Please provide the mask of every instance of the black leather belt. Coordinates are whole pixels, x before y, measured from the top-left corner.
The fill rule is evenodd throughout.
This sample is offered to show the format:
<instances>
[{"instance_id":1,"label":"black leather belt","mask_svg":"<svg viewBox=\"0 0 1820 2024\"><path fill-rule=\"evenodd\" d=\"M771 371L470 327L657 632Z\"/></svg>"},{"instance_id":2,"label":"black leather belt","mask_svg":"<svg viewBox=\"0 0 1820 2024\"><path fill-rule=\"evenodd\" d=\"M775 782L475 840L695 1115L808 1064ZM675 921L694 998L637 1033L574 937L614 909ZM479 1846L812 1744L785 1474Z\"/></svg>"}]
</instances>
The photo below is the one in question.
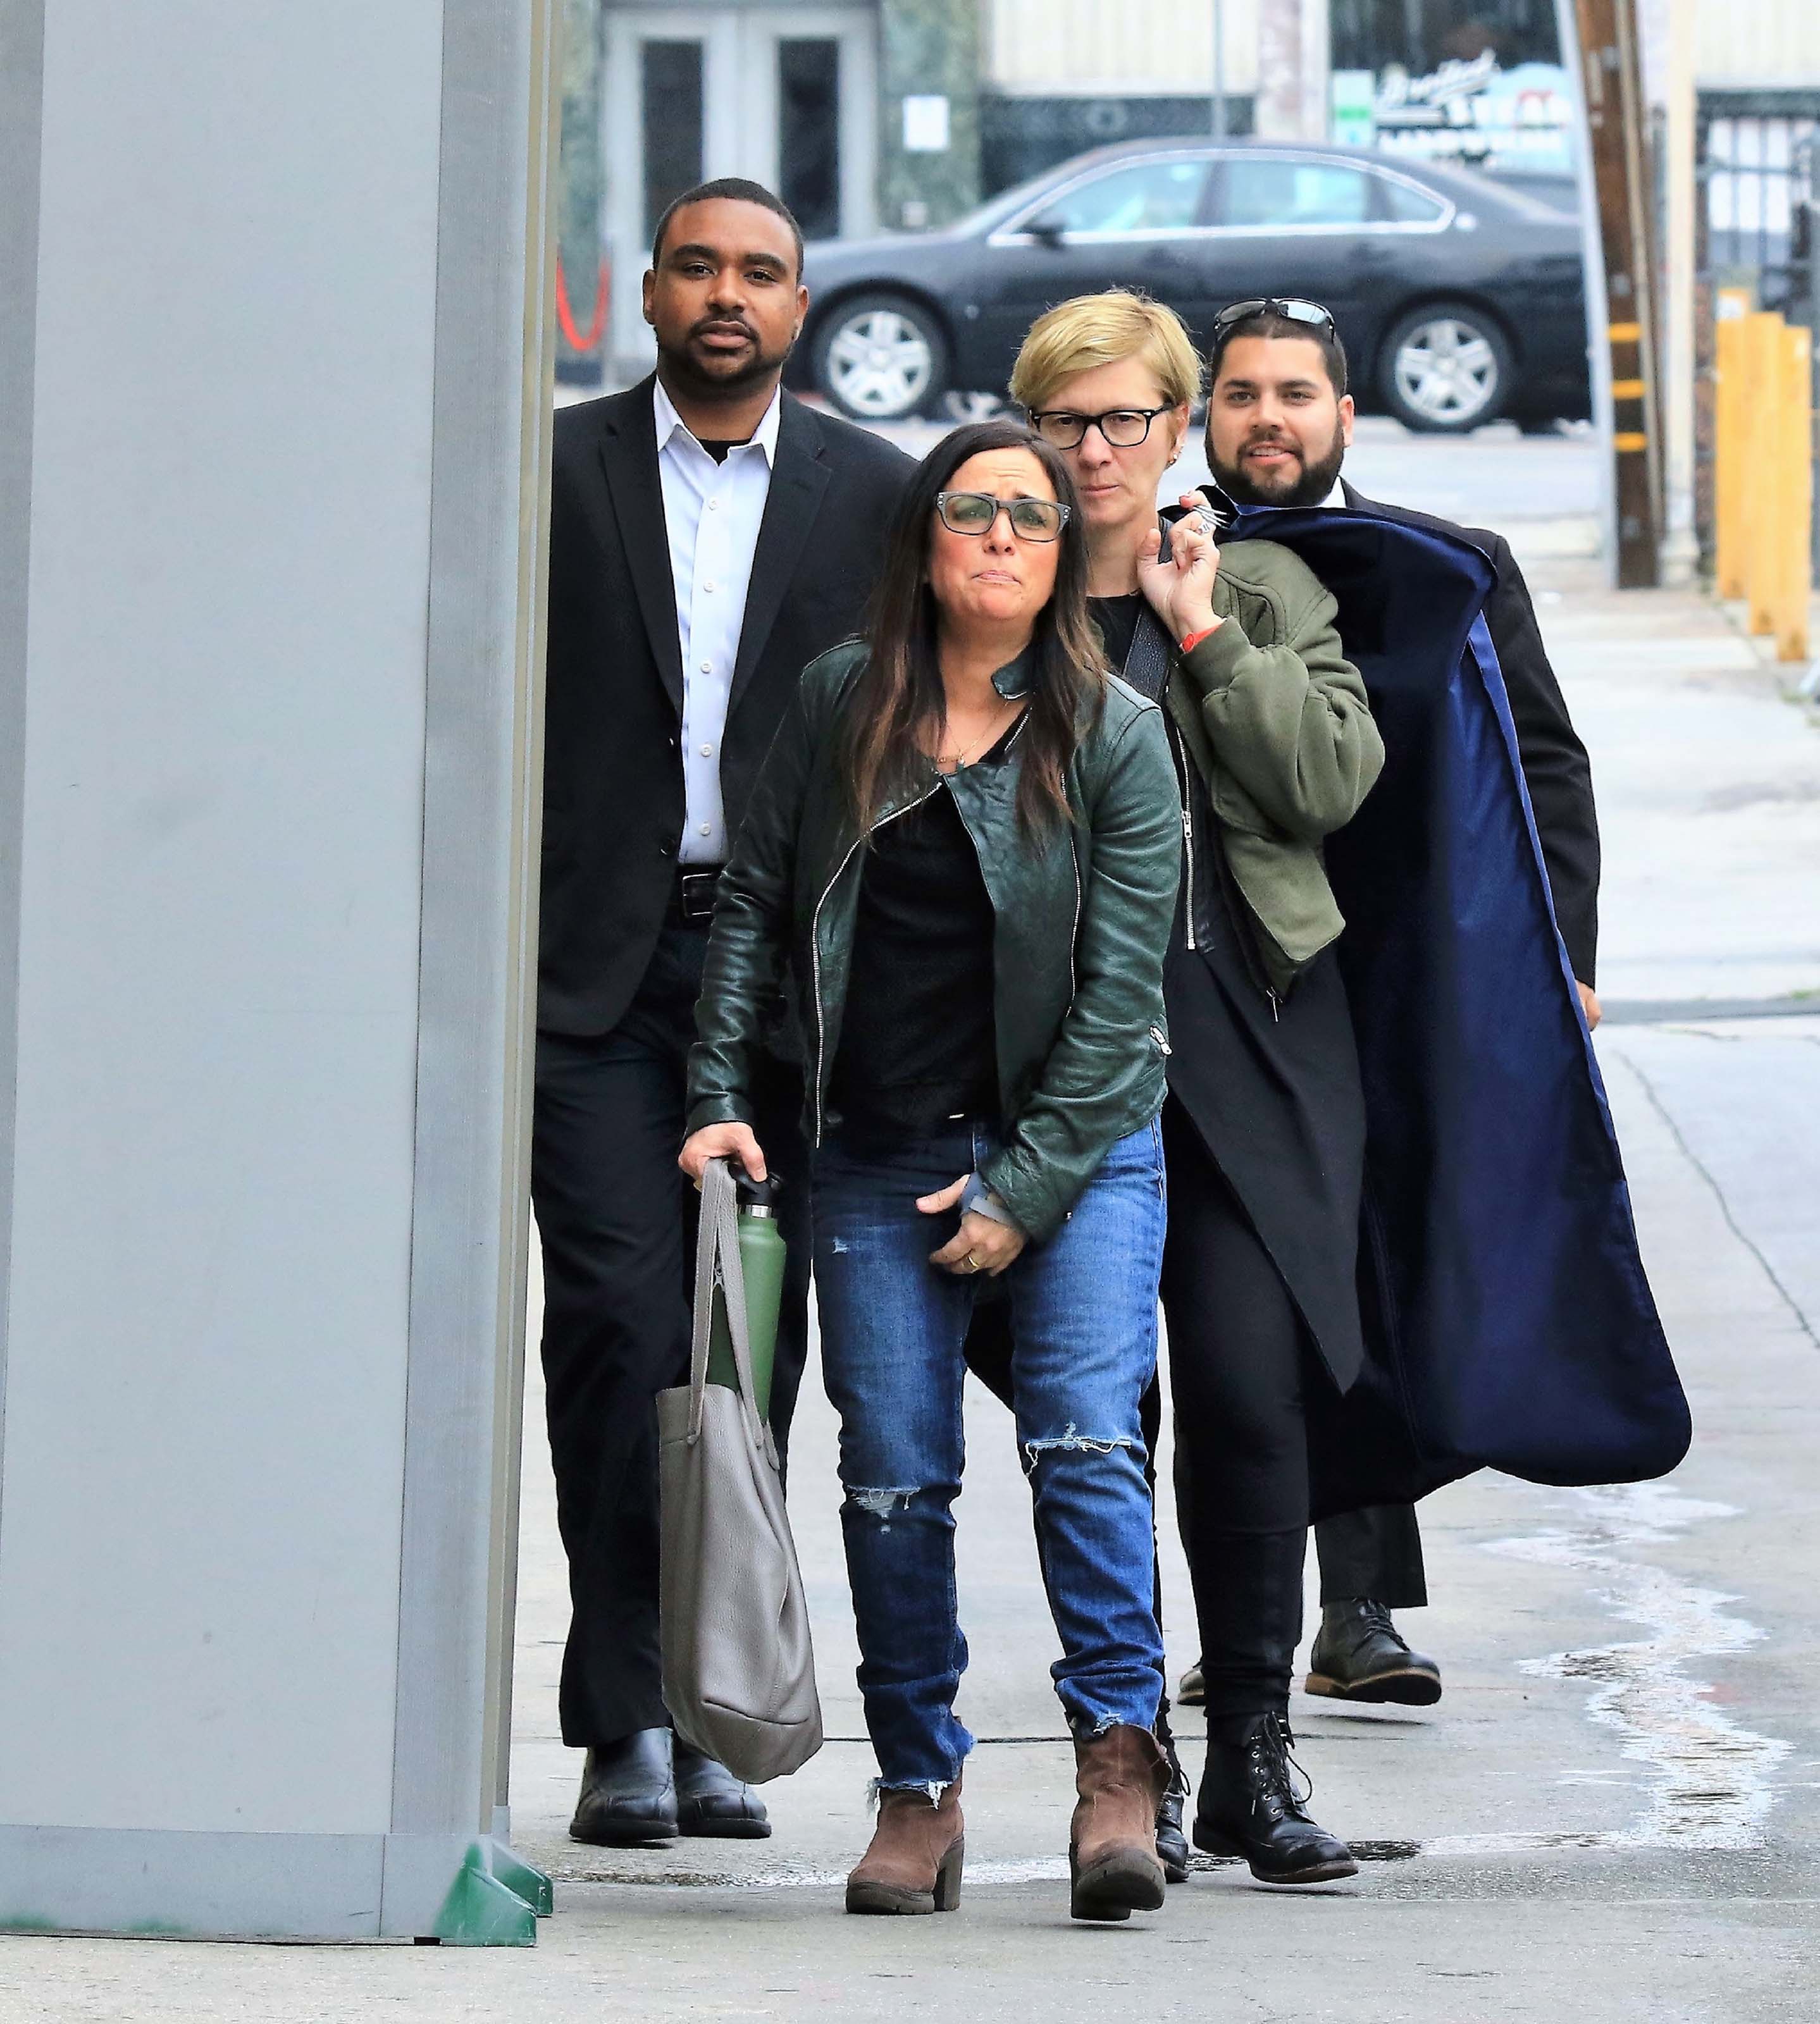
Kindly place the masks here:
<instances>
[{"instance_id":1,"label":"black leather belt","mask_svg":"<svg viewBox=\"0 0 1820 2024\"><path fill-rule=\"evenodd\" d=\"M672 922L688 925L706 925L712 916L721 867L680 867L673 884L667 918Z\"/></svg>"}]
</instances>

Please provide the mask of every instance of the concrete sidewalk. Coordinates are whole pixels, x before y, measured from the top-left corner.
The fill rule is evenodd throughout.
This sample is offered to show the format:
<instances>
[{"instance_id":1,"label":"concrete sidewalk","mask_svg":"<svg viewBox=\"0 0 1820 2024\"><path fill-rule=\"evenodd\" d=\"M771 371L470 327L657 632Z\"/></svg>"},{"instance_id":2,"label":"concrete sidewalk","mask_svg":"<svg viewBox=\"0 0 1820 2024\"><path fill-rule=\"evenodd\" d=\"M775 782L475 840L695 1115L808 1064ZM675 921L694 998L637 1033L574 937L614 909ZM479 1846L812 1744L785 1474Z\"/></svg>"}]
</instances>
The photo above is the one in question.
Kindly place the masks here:
<instances>
[{"instance_id":1,"label":"concrete sidewalk","mask_svg":"<svg viewBox=\"0 0 1820 2024\"><path fill-rule=\"evenodd\" d=\"M1564 1492L1481 1475L1425 1505L1433 1606L1405 1626L1444 1664L1447 1695L1432 1712L1334 1714L1298 1696L1294 1715L1320 1817L1368 1857L1357 1882L1297 1894L1257 1887L1237 1865L1203 1861L1161 1915L1106 1929L1070 1924L1063 1874L1071 1772L1046 1668L1054 1654L1007 1417L976 1392L960 1528L963 1608L974 1651L963 1710L983 1743L968 1773L969 1872L958 1916L900 1922L844 1918L838 1881L866 1838L864 1746L836 1522L832 1421L811 1376L798 1427L791 1501L816 1614L829 1745L805 1772L769 1789L774 1839L640 1852L583 1850L564 1835L579 1760L556 1741L555 1685L566 1608L537 1400L528 1412L513 1800L516 1844L558 1877L558 1909L534 1952L210 1947L23 1939L0 1942L0 2019L572 2018L1093 2019L1122 2016L1382 2023L1761 2024L1820 2013L1813 1949L1820 1904L1815 1458L1820 1435L1820 736L1714 609L1693 596L1613 597L1558 556L1534 572L1551 647L1596 764L1608 852L1602 992L1617 1014L1599 1040L1653 1279L1693 1400L1698 1434L1690 1461L1664 1484ZM1172 1667L1195 1655L1180 1549L1165 1526ZM1697 999L1769 1016L1716 1018L1688 1006Z\"/></svg>"}]
</instances>

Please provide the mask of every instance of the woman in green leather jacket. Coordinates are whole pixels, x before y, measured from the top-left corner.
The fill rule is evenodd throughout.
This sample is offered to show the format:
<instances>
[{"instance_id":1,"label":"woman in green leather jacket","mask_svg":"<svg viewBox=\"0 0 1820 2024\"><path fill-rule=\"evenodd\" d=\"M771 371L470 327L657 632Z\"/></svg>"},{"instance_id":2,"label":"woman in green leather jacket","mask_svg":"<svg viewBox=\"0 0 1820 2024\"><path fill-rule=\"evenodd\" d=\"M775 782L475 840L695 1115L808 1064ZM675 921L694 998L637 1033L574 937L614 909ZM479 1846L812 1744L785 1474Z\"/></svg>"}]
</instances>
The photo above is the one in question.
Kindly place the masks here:
<instances>
[{"instance_id":1,"label":"woman in green leather jacket","mask_svg":"<svg viewBox=\"0 0 1820 2024\"><path fill-rule=\"evenodd\" d=\"M1077 1747L1070 1907L1077 1917L1121 1919L1163 1901L1153 1823L1165 1773L1152 1732L1163 1685L1139 1406L1154 1375L1164 1203L1159 1113L1165 1080L1161 966L1179 875L1179 821L1161 713L1108 674L1085 611L1086 547L1064 460L1021 426L1000 422L957 430L920 467L893 533L868 636L813 663L773 746L720 889L691 1064L687 1172L728 1156L761 1176L764 1156L752 1133L749 1065L787 970L809 1034L814 1251L824 1378L841 1418L842 1520L880 1802L876 1833L847 1885L850 1912L952 1909L961 1864L960 1777L972 1740L952 1710L967 1649L955 1615L952 1502L961 1482L963 1349L981 1278L1003 1276L1011 1317L1017 1416L1062 1659L1053 1674Z\"/></svg>"}]
</instances>

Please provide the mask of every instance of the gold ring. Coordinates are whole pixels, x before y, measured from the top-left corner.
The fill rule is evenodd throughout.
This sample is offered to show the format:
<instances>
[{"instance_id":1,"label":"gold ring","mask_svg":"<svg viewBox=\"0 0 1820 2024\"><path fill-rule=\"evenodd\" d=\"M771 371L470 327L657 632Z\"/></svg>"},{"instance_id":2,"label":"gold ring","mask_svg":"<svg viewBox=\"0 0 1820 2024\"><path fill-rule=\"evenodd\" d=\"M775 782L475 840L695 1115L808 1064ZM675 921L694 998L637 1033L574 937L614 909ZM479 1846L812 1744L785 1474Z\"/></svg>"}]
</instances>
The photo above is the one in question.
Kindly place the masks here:
<instances>
[{"instance_id":1,"label":"gold ring","mask_svg":"<svg viewBox=\"0 0 1820 2024\"><path fill-rule=\"evenodd\" d=\"M965 1262L970 1271L977 1272L980 1268L979 1263L972 1253L969 1252L966 1257Z\"/></svg>"}]
</instances>

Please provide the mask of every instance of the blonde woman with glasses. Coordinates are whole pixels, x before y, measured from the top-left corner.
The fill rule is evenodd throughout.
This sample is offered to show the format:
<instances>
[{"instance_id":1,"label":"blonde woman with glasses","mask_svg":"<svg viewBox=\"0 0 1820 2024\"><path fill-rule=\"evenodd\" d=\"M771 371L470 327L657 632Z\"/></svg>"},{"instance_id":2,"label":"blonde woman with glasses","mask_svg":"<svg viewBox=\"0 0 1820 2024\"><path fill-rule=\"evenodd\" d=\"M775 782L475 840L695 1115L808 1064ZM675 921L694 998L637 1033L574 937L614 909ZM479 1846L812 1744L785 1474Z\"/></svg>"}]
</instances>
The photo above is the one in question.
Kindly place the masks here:
<instances>
[{"instance_id":1,"label":"blonde woman with glasses","mask_svg":"<svg viewBox=\"0 0 1820 2024\"><path fill-rule=\"evenodd\" d=\"M1165 540L1156 503L1202 388L1202 361L1174 313L1140 296L1120 291L1066 302L1037 321L1020 351L1011 385L1037 434L1066 461L1088 536L1089 605L1111 664L1134 688L1163 702L1175 765L1183 878L1165 974L1172 1051L1162 1120L1170 1208L1161 1282L1176 1428L1178 1510L1192 1572L1207 1697L1209 1745L1192 1835L1204 1850L1245 1857L1259 1878L1307 1884L1353 1873L1351 1851L1311 1818L1289 1755L1288 1698L1299 1637L1309 1498L1308 1418L1351 1384L1363 1354L1354 1278L1365 1131L1357 1056L1334 946L1343 926L1323 870L1322 840L1350 820L1378 775L1383 753L1359 675L1341 651L1333 599L1298 558L1266 541L1216 546L1214 516L1223 502L1183 493ZM1173 1875L1186 1874L1180 1779L1159 1816L1159 1847Z\"/></svg>"}]
</instances>

